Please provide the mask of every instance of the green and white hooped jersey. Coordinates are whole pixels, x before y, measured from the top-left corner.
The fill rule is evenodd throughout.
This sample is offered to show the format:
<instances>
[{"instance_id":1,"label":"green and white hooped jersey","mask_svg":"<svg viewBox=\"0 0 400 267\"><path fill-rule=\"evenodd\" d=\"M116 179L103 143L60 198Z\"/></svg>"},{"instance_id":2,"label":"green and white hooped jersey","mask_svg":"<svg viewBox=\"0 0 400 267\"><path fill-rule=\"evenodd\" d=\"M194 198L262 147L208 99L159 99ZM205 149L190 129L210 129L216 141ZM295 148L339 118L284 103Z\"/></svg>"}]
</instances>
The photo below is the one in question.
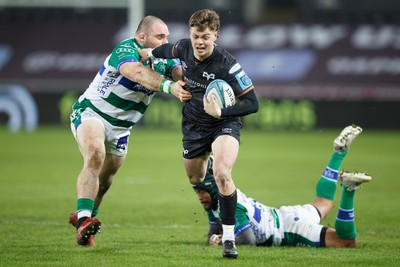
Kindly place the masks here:
<instances>
[{"instance_id":1,"label":"green and white hooped jersey","mask_svg":"<svg viewBox=\"0 0 400 267\"><path fill-rule=\"evenodd\" d=\"M108 122L115 127L130 128L142 118L148 106L151 102L155 94L155 92L145 88L145 87L122 76L119 72L119 68L123 63L130 62L140 62L139 48L144 48L133 39L126 39L118 44L107 58L94 79L90 85L74 105L72 109L82 111L89 108L98 114ZM172 78L172 69L180 64L178 60L152 59L143 63L147 67L151 68L163 76ZM71 118L73 123L75 118Z\"/></svg>"},{"instance_id":2,"label":"green and white hooped jersey","mask_svg":"<svg viewBox=\"0 0 400 267\"><path fill-rule=\"evenodd\" d=\"M256 238L257 245L264 246L277 246L281 245L283 234L282 228L280 225L280 221L278 213L276 209L260 203L250 197L247 196L238 189L237 190L237 204L236 213L235 236L239 235L243 232L251 228ZM219 206L216 210L208 211L209 224L217 224L220 219Z\"/></svg>"}]
</instances>

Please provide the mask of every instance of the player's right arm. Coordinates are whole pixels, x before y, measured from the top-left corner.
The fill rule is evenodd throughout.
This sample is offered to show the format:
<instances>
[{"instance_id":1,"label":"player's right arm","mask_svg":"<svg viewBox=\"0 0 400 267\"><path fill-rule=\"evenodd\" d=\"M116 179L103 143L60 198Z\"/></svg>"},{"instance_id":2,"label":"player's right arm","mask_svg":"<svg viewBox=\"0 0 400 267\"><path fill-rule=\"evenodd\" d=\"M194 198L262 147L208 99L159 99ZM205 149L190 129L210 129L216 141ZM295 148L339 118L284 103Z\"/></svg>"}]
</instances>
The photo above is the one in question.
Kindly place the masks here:
<instances>
[{"instance_id":1,"label":"player's right arm","mask_svg":"<svg viewBox=\"0 0 400 267\"><path fill-rule=\"evenodd\" d=\"M119 72L125 77L132 81L140 84L146 88L155 91L160 91L159 87L164 77L159 74L153 70L149 68L144 66L141 62L127 62L122 64L119 68Z\"/></svg>"},{"instance_id":2,"label":"player's right arm","mask_svg":"<svg viewBox=\"0 0 400 267\"><path fill-rule=\"evenodd\" d=\"M219 221L214 215L212 212L213 211L207 211L207 215L209 223L209 229L207 237L208 238L207 241L209 245L218 245L219 242L222 237L222 227Z\"/></svg>"},{"instance_id":3,"label":"player's right arm","mask_svg":"<svg viewBox=\"0 0 400 267\"><path fill-rule=\"evenodd\" d=\"M160 91L173 94L176 97L181 101L186 101L191 99L191 94L182 87L185 84L181 81L174 82L168 81L162 76L150 68L144 66L141 62L135 61L130 61L122 64L119 68L119 72L125 77L134 82L138 83L147 88L153 91Z\"/></svg>"}]
</instances>

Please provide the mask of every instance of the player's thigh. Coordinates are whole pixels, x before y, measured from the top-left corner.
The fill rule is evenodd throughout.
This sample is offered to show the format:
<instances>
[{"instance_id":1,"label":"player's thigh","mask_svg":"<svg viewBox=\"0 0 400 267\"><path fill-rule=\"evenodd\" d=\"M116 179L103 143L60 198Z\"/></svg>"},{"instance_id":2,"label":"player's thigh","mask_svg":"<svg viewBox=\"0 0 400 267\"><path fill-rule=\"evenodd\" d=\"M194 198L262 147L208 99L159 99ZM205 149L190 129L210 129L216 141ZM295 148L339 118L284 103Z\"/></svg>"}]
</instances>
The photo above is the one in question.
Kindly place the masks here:
<instances>
[{"instance_id":1,"label":"player's thigh","mask_svg":"<svg viewBox=\"0 0 400 267\"><path fill-rule=\"evenodd\" d=\"M105 132L103 124L99 120L95 119L91 119L85 121L80 124L76 130L76 139L79 147L83 155L86 155L95 152L100 152L105 153L104 141L105 139Z\"/></svg>"},{"instance_id":2,"label":"player's thigh","mask_svg":"<svg viewBox=\"0 0 400 267\"><path fill-rule=\"evenodd\" d=\"M202 182L203 179L205 175L207 168L209 153L205 153L207 154L191 159L184 159L184 163L187 175L189 179L191 184L196 184Z\"/></svg>"},{"instance_id":3,"label":"player's thigh","mask_svg":"<svg viewBox=\"0 0 400 267\"><path fill-rule=\"evenodd\" d=\"M307 204L306 205L282 206L279 210L282 219L282 223L284 227L285 237L282 241L282 245L293 246L310 246L317 247L321 246L321 233L324 227L319 224L320 218L316 208L311 205Z\"/></svg>"},{"instance_id":4,"label":"player's thigh","mask_svg":"<svg viewBox=\"0 0 400 267\"><path fill-rule=\"evenodd\" d=\"M237 157L239 150L239 143L237 139L232 136L228 135L219 135L212 144L212 150L214 158L214 171L220 170L224 171L229 171L232 169Z\"/></svg>"}]
</instances>

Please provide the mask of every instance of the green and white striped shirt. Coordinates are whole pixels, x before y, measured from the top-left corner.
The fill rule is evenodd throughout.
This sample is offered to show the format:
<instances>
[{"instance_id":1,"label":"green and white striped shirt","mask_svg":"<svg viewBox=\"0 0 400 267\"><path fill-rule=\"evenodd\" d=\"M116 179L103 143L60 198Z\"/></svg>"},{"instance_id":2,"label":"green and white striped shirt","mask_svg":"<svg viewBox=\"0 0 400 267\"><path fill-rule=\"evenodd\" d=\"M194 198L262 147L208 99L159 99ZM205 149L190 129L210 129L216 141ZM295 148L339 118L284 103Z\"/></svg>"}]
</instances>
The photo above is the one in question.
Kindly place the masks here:
<instances>
[{"instance_id":1,"label":"green and white striped shirt","mask_svg":"<svg viewBox=\"0 0 400 267\"><path fill-rule=\"evenodd\" d=\"M118 44L107 58L94 79L90 85L74 105L72 109L82 111L87 108L91 109L115 127L130 128L138 122L143 116L147 108L153 99L155 92L145 88L141 85L126 78L119 73L119 68L123 63L130 62L139 62L140 60L138 49L144 48L135 39L126 39ZM172 69L180 64L178 60L152 59L142 63L147 67L151 68L163 76L172 78Z\"/></svg>"}]
</instances>

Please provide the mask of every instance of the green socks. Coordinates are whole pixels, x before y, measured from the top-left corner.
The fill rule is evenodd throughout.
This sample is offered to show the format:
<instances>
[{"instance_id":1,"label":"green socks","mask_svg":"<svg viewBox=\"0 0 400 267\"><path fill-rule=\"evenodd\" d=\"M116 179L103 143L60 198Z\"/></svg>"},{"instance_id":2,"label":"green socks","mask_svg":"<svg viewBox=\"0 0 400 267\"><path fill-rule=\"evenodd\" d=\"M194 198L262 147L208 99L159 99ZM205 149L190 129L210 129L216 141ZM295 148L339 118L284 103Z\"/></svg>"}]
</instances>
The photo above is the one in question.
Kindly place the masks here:
<instances>
[{"instance_id":1,"label":"green socks","mask_svg":"<svg viewBox=\"0 0 400 267\"><path fill-rule=\"evenodd\" d=\"M90 212L90 216L84 216L85 217L94 217L99 213L99 209L94 209L94 200L87 198L81 198L77 200L77 212L84 212L85 215L89 212Z\"/></svg>"},{"instance_id":2,"label":"green socks","mask_svg":"<svg viewBox=\"0 0 400 267\"><path fill-rule=\"evenodd\" d=\"M316 190L316 194L318 197L322 197L330 200L334 200L334 196L337 188L337 181L340 167L343 160L347 153L346 149L340 153L341 154L334 152L329 162L320 179L317 184Z\"/></svg>"},{"instance_id":3,"label":"green socks","mask_svg":"<svg viewBox=\"0 0 400 267\"><path fill-rule=\"evenodd\" d=\"M350 192L344 187L343 187L341 200L340 205L335 223L335 228L338 236L343 239L352 239L356 237L356 230L354 220L354 199L355 191ZM316 195L333 201L334 199L335 192L337 188L337 181L339 174L339 170L342 162L348 151L345 150L339 153L334 152L329 162L320 179L317 184L316 191Z\"/></svg>"},{"instance_id":4,"label":"green socks","mask_svg":"<svg viewBox=\"0 0 400 267\"><path fill-rule=\"evenodd\" d=\"M335 223L335 228L338 236L343 239L354 239L357 235L354 220L354 199L355 191L349 192L344 186L342 189L342 196L337 216Z\"/></svg>"},{"instance_id":5,"label":"green socks","mask_svg":"<svg viewBox=\"0 0 400 267\"><path fill-rule=\"evenodd\" d=\"M99 213L99 209L96 209L92 211L92 217L94 217Z\"/></svg>"},{"instance_id":6,"label":"green socks","mask_svg":"<svg viewBox=\"0 0 400 267\"><path fill-rule=\"evenodd\" d=\"M79 198L77 201L77 208L78 218L83 217L91 217L93 208L94 206L94 200L87 198Z\"/></svg>"}]
</instances>

